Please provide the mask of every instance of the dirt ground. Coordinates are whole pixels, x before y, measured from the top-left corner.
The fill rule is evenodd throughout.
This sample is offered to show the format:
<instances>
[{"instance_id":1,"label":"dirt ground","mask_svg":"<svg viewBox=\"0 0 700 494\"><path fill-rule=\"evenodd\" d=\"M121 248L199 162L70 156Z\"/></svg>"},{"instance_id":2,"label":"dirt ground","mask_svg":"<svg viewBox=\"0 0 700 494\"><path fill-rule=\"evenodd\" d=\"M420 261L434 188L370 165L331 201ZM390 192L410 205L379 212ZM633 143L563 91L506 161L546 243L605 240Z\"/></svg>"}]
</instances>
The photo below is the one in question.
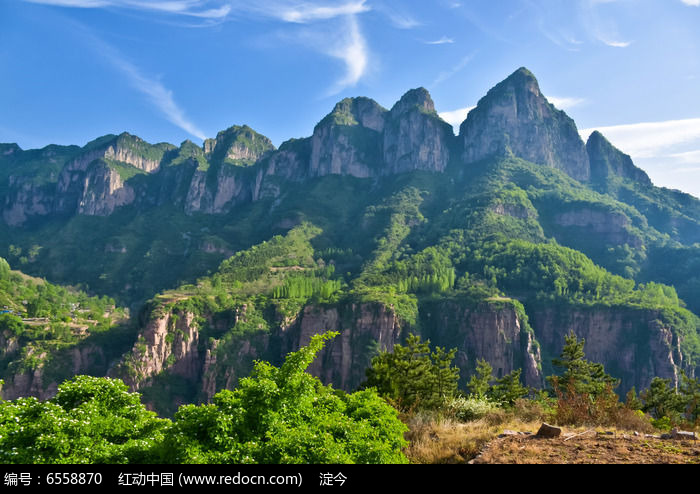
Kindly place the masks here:
<instances>
[{"instance_id":1,"label":"dirt ground","mask_svg":"<svg viewBox=\"0 0 700 494\"><path fill-rule=\"evenodd\" d=\"M700 441L665 440L622 434L604 435L594 432L574 437L565 435L558 438L547 439L530 436L508 436L492 440L473 461L474 464L700 464Z\"/></svg>"}]
</instances>

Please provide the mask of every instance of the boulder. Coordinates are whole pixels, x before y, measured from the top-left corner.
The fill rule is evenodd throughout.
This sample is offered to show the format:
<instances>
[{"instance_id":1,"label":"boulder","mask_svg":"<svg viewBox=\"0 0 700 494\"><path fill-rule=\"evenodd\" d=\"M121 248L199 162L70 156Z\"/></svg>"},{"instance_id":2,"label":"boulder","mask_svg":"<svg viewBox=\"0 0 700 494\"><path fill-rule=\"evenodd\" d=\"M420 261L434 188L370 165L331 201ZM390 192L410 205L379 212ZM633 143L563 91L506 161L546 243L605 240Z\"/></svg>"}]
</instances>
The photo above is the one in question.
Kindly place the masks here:
<instances>
[{"instance_id":1,"label":"boulder","mask_svg":"<svg viewBox=\"0 0 700 494\"><path fill-rule=\"evenodd\" d=\"M537 437L548 438L555 438L560 436L562 432L561 428L549 425L550 424L543 423L539 429L536 435Z\"/></svg>"}]
</instances>

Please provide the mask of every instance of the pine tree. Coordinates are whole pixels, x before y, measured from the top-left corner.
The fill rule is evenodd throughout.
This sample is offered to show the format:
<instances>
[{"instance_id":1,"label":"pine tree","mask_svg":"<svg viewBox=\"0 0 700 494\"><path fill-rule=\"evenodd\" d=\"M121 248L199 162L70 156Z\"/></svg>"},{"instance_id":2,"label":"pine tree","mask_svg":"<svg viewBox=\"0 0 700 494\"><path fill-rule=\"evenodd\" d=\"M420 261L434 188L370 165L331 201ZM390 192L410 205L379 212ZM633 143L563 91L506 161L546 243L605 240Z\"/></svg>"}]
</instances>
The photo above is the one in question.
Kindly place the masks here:
<instances>
[{"instance_id":1,"label":"pine tree","mask_svg":"<svg viewBox=\"0 0 700 494\"><path fill-rule=\"evenodd\" d=\"M489 389L488 396L489 398L504 405L512 406L519 399L529 394L528 389L521 384L520 380L522 369L517 369L497 380L496 384Z\"/></svg>"},{"instance_id":2,"label":"pine tree","mask_svg":"<svg viewBox=\"0 0 700 494\"><path fill-rule=\"evenodd\" d=\"M560 357L552 360L553 366L565 370L561 376L551 376L547 378L552 386L565 392L570 389L579 394L586 394L594 399L603 394L609 389L617 386L620 381L605 373L603 364L586 361L584 352L585 338L579 341L573 331L565 339L565 344Z\"/></svg>"},{"instance_id":3,"label":"pine tree","mask_svg":"<svg viewBox=\"0 0 700 494\"><path fill-rule=\"evenodd\" d=\"M493 380L492 369L491 365L484 359L477 360L476 374L471 377L467 386L472 395L478 398L485 398L489 390L491 381Z\"/></svg>"}]
</instances>

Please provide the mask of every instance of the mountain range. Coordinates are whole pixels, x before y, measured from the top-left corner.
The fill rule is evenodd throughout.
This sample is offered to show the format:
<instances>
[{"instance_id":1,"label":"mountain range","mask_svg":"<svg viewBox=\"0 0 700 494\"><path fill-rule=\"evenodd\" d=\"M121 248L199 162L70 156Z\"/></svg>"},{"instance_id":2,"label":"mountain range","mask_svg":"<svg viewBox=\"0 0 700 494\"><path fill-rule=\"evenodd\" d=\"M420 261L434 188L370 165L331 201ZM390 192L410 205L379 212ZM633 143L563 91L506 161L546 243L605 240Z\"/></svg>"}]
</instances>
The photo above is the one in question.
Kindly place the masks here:
<instances>
[{"instance_id":1,"label":"mountain range","mask_svg":"<svg viewBox=\"0 0 700 494\"><path fill-rule=\"evenodd\" d=\"M522 367L524 384L541 387L570 330L586 340L586 355L621 380L621 391L646 388L654 376L678 380L682 371L694 376L700 362L700 200L682 192L655 187L645 172L597 131L584 144L573 120L545 99L533 74L522 67L491 89L463 121L458 135L438 116L429 93L423 88L409 90L389 111L367 97L342 99L316 126L311 137L289 140L276 149L270 140L247 126L233 126L199 146L191 142L150 144L128 133L100 137L82 147L51 145L39 150L23 150L15 144L0 144L0 247L10 264L26 273L111 298L132 310L131 322L116 324L120 351L103 352L109 330L96 341L90 334L48 347L45 339L5 329L1 336L6 349L0 367L5 397L53 394L57 382L44 369L62 367L55 377L85 372L121 377L156 409L168 414L179 403L209 400L218 389L234 386L258 358L277 363L320 331L342 331L311 367L313 373L343 389L356 389L373 356L398 344L410 333L419 333L435 345L456 348L463 386L479 358L488 359L498 376Z\"/></svg>"}]
</instances>

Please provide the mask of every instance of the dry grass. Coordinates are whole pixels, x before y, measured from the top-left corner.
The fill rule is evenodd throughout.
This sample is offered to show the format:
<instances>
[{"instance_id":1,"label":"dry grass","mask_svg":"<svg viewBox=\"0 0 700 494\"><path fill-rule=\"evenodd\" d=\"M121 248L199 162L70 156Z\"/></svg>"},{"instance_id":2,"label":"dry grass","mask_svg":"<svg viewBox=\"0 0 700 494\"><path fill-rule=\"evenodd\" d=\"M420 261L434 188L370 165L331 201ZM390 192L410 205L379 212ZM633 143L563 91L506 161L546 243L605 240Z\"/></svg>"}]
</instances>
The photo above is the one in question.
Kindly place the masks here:
<instances>
[{"instance_id":1,"label":"dry grass","mask_svg":"<svg viewBox=\"0 0 700 494\"><path fill-rule=\"evenodd\" d=\"M467 463L478 455L487 443L494 440L505 429L520 431L530 431L539 427L539 422L524 422L500 410L495 413L491 413L479 420L463 423L450 419L440 419L424 415L417 415L407 419L410 430L405 437L411 442L404 452L412 463L427 464L454 464Z\"/></svg>"},{"instance_id":2,"label":"dry grass","mask_svg":"<svg viewBox=\"0 0 700 494\"><path fill-rule=\"evenodd\" d=\"M524 437L505 437L491 442L474 462L476 464L665 464L669 463L680 464L700 464L700 444L692 441L673 441L638 437L617 431L614 435L599 435L592 432L566 440L569 436L551 439L543 439L532 436Z\"/></svg>"}]
</instances>

